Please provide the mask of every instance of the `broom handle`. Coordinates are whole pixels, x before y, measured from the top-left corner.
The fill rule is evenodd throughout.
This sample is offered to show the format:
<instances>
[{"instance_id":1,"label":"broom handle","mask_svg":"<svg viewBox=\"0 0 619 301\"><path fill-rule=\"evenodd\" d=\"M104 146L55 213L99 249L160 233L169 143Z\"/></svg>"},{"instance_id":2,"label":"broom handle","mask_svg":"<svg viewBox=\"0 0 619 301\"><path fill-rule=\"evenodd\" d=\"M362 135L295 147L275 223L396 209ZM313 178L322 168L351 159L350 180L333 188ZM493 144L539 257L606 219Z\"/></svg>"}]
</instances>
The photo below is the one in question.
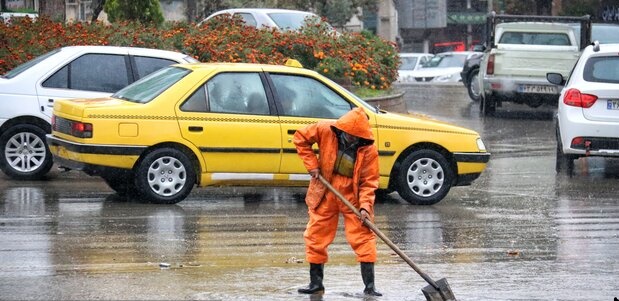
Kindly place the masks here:
<instances>
[{"instance_id":1,"label":"broom handle","mask_svg":"<svg viewBox=\"0 0 619 301\"><path fill-rule=\"evenodd\" d=\"M394 251L416 271L423 279L438 291L440 292L439 286L424 272L405 254L387 237L367 218L363 220L363 224L369 228L378 236ZM319 175L319 180L334 194L348 207L359 217L361 218L361 214L359 210L355 207L338 191L321 175Z\"/></svg>"}]
</instances>

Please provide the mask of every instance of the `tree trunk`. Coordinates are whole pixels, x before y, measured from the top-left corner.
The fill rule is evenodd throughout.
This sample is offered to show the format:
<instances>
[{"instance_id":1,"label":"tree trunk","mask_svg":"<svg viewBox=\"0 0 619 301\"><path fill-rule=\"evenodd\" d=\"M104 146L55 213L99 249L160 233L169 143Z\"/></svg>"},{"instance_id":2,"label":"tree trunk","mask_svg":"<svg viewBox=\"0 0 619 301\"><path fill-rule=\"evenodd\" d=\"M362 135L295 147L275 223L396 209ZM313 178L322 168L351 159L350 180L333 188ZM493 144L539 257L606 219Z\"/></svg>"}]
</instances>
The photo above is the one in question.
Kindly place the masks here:
<instances>
[{"instance_id":1,"label":"tree trunk","mask_svg":"<svg viewBox=\"0 0 619 301\"><path fill-rule=\"evenodd\" d=\"M105 4L105 0L93 0L91 5L92 9L93 12L91 21L93 22L97 21L98 18L100 14L103 10L104 4Z\"/></svg>"},{"instance_id":2,"label":"tree trunk","mask_svg":"<svg viewBox=\"0 0 619 301\"><path fill-rule=\"evenodd\" d=\"M0 11L5 11L7 9L6 0L0 0Z\"/></svg>"},{"instance_id":3,"label":"tree trunk","mask_svg":"<svg viewBox=\"0 0 619 301\"><path fill-rule=\"evenodd\" d=\"M198 21L196 20L197 8L197 4L195 0L185 0L186 9L186 13L187 21L189 22Z\"/></svg>"},{"instance_id":4,"label":"tree trunk","mask_svg":"<svg viewBox=\"0 0 619 301\"><path fill-rule=\"evenodd\" d=\"M65 22L66 14L65 0L40 0L39 7L39 14L50 17L51 20Z\"/></svg>"}]
</instances>

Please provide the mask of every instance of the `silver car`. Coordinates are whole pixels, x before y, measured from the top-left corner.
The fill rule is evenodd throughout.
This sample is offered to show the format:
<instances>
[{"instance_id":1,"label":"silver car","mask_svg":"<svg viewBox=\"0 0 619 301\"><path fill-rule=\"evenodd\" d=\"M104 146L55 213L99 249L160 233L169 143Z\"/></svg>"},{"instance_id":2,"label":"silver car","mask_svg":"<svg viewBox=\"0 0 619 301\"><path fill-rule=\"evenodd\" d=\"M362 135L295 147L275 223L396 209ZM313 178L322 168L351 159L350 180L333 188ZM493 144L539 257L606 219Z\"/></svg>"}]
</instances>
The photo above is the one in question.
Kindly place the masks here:
<instances>
[{"instance_id":1,"label":"silver car","mask_svg":"<svg viewBox=\"0 0 619 301\"><path fill-rule=\"evenodd\" d=\"M219 11L212 14L199 23L199 26L211 19L221 15L238 16L249 26L252 26L258 28L274 28L282 30L298 30L309 21L319 22L322 19L317 15L309 12L294 10L262 8L240 8L236 9L228 9Z\"/></svg>"}]
</instances>

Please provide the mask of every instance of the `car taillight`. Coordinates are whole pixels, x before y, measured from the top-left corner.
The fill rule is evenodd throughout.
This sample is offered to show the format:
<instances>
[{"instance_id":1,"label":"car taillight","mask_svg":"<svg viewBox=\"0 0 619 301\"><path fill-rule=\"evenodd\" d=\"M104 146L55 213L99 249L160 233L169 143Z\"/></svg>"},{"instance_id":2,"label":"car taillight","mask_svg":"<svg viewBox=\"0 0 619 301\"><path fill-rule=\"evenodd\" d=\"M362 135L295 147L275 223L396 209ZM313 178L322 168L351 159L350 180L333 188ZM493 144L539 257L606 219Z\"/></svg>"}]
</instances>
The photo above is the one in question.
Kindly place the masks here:
<instances>
[{"instance_id":1,"label":"car taillight","mask_svg":"<svg viewBox=\"0 0 619 301\"><path fill-rule=\"evenodd\" d=\"M583 145L584 147L584 143L585 141L583 137L576 137L572 139L571 143L571 147L574 148L582 148Z\"/></svg>"},{"instance_id":2,"label":"car taillight","mask_svg":"<svg viewBox=\"0 0 619 301\"><path fill-rule=\"evenodd\" d=\"M495 55L493 54L491 54L488 59L486 74L492 75L493 73L494 75L494 69Z\"/></svg>"},{"instance_id":3,"label":"car taillight","mask_svg":"<svg viewBox=\"0 0 619 301\"><path fill-rule=\"evenodd\" d=\"M71 125L71 135L81 138L92 138L93 132L93 128L92 124L88 123L77 122L73 122Z\"/></svg>"},{"instance_id":4,"label":"car taillight","mask_svg":"<svg viewBox=\"0 0 619 301\"><path fill-rule=\"evenodd\" d=\"M56 131L56 116L54 115L52 115L51 120L51 126L53 131Z\"/></svg>"},{"instance_id":5,"label":"car taillight","mask_svg":"<svg viewBox=\"0 0 619 301\"><path fill-rule=\"evenodd\" d=\"M598 98L596 95L589 94L585 94L581 93L578 89L573 88L566 91L564 97L563 101L566 105L585 108L589 108L595 103Z\"/></svg>"}]
</instances>

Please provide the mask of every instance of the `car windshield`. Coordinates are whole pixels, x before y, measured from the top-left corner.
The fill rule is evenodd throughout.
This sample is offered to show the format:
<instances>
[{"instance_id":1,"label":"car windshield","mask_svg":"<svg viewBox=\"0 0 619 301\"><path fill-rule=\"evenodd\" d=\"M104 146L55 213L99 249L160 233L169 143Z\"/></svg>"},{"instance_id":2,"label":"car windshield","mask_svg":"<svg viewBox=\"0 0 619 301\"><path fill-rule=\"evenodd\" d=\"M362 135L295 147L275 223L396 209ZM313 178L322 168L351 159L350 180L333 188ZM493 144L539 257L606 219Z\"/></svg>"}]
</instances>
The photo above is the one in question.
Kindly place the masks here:
<instances>
[{"instance_id":1,"label":"car windshield","mask_svg":"<svg viewBox=\"0 0 619 301\"><path fill-rule=\"evenodd\" d=\"M40 62L57 53L62 49L58 48L35 58L20 65L16 67L9 71L4 75L1 77L9 79L13 78L30 68L34 66Z\"/></svg>"},{"instance_id":2,"label":"car windshield","mask_svg":"<svg viewBox=\"0 0 619 301\"><path fill-rule=\"evenodd\" d=\"M298 30L306 24L306 20L311 23L319 23L318 17L308 13L291 13L285 12L287 13L268 13L269 17L276 23L279 28L284 29Z\"/></svg>"},{"instance_id":3,"label":"car windshield","mask_svg":"<svg viewBox=\"0 0 619 301\"><path fill-rule=\"evenodd\" d=\"M112 97L138 103L146 103L152 100L192 71L178 67L166 67L147 76L126 87L115 93Z\"/></svg>"},{"instance_id":4,"label":"car windshield","mask_svg":"<svg viewBox=\"0 0 619 301\"><path fill-rule=\"evenodd\" d=\"M463 67L466 59L466 55L447 54L443 55L438 55L434 57L423 66L423 68L430 68L439 67L443 68L454 67Z\"/></svg>"},{"instance_id":5,"label":"car windshield","mask_svg":"<svg viewBox=\"0 0 619 301\"><path fill-rule=\"evenodd\" d=\"M418 57L401 57L401 63L402 63L399 69L402 70L413 70L415 67L417 63L418 59Z\"/></svg>"}]
</instances>

